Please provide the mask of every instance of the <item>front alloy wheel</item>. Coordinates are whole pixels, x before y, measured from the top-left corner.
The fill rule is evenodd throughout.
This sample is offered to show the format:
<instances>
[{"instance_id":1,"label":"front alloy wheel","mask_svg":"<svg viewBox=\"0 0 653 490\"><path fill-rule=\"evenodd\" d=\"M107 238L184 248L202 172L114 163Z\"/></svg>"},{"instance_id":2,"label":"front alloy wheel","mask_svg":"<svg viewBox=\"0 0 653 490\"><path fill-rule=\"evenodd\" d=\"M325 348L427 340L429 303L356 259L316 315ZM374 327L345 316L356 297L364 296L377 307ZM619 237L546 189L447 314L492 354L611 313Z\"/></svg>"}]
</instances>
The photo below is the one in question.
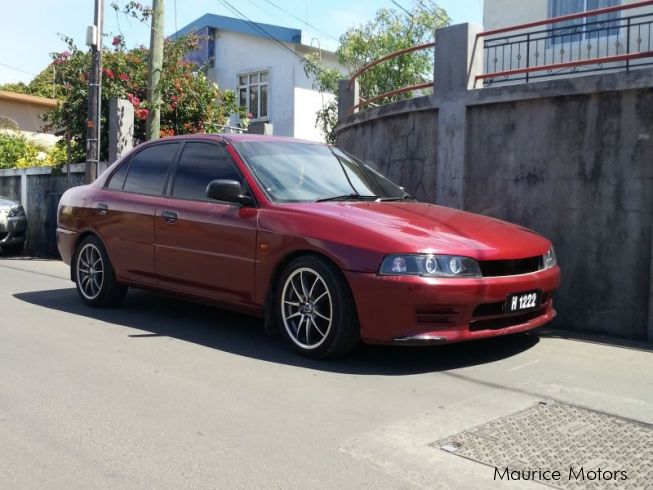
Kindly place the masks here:
<instances>
[{"instance_id":1,"label":"front alloy wheel","mask_svg":"<svg viewBox=\"0 0 653 490\"><path fill-rule=\"evenodd\" d=\"M315 270L305 267L295 269L286 280L282 294L283 300L282 316L285 329L290 337L300 348L312 350L320 346L326 339L332 325L332 301L330 292L323 278Z\"/></svg>"},{"instance_id":2,"label":"front alloy wheel","mask_svg":"<svg viewBox=\"0 0 653 490\"><path fill-rule=\"evenodd\" d=\"M325 260L315 256L304 256L291 261L282 274L277 299L277 308L281 333L295 350L306 356L316 358L327 358L340 356L353 349L359 340L359 331L354 304L349 288L340 270Z\"/></svg>"}]
</instances>

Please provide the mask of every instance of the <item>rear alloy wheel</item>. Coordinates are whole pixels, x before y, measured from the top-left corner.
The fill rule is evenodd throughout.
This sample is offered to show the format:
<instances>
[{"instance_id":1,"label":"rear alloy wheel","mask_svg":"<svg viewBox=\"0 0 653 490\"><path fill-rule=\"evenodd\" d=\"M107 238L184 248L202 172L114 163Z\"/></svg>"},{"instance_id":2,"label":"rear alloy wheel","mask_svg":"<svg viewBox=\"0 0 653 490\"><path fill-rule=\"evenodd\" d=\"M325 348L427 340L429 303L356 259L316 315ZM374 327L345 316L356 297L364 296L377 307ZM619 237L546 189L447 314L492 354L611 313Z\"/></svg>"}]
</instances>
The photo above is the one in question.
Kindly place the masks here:
<instances>
[{"instance_id":1,"label":"rear alloy wheel","mask_svg":"<svg viewBox=\"0 0 653 490\"><path fill-rule=\"evenodd\" d=\"M310 256L297 258L287 266L281 278L281 286L277 300L281 332L294 349L306 356L314 358L327 358L340 356L350 351L358 343L359 337L358 326L353 301L348 287L340 271L324 260Z\"/></svg>"},{"instance_id":2,"label":"rear alloy wheel","mask_svg":"<svg viewBox=\"0 0 653 490\"><path fill-rule=\"evenodd\" d=\"M100 240L94 236L89 236L81 242L75 255L75 280L78 292L83 301L91 306L114 306L120 303L126 294L127 288L116 281L114 272L105 249Z\"/></svg>"}]
</instances>

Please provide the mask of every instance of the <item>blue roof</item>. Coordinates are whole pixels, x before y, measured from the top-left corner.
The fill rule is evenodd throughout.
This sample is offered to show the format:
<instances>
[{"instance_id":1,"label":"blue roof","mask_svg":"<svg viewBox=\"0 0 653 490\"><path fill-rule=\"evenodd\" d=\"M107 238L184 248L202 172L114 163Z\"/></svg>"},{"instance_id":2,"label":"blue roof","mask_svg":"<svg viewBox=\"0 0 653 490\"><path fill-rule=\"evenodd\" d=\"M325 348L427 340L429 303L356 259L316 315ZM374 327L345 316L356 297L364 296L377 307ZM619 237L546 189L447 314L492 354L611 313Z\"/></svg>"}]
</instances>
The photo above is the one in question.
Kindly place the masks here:
<instances>
[{"instance_id":1,"label":"blue roof","mask_svg":"<svg viewBox=\"0 0 653 490\"><path fill-rule=\"evenodd\" d=\"M301 30L288 28L279 26L254 22L249 22L245 20L214 14L206 14L199 18L170 36L173 38L185 35L191 32L198 31L206 27L220 29L258 37L267 38L267 35L260 31L260 29L279 41L289 43L301 43Z\"/></svg>"}]
</instances>

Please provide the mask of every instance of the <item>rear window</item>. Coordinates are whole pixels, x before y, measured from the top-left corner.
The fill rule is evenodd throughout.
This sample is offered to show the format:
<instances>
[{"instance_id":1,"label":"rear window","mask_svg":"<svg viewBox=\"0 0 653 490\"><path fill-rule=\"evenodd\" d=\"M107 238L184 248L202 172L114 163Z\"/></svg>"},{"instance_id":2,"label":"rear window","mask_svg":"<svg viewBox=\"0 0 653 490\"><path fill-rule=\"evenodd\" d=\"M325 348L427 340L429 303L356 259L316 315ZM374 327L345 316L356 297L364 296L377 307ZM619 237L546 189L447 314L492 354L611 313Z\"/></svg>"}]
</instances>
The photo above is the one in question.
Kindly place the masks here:
<instances>
[{"instance_id":1,"label":"rear window","mask_svg":"<svg viewBox=\"0 0 653 490\"><path fill-rule=\"evenodd\" d=\"M169 168L179 147L179 143L168 143L166 144L159 144L144 149L137 153L132 159L123 187L124 191L150 195L159 195L163 194Z\"/></svg>"},{"instance_id":2,"label":"rear window","mask_svg":"<svg viewBox=\"0 0 653 490\"><path fill-rule=\"evenodd\" d=\"M110 178L109 183L105 186L109 189L118 190L122 190L127 172L128 172L130 160L120 165Z\"/></svg>"}]
</instances>

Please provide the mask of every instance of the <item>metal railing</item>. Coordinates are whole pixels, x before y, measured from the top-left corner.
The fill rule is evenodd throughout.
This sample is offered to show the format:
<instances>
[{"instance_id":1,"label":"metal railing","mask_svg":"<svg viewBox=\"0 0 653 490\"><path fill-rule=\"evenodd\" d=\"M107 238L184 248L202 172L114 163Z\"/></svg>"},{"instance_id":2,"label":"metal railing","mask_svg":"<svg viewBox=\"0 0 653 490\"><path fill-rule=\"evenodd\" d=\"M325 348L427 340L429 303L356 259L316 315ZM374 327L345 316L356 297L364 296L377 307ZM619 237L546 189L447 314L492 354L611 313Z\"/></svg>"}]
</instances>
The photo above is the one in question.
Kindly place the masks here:
<instances>
[{"instance_id":1,"label":"metal railing","mask_svg":"<svg viewBox=\"0 0 653 490\"><path fill-rule=\"evenodd\" d=\"M653 11L629 16L621 16L621 12L653 6L653 0L649 0L573 14L479 33L477 40L483 38L485 73L476 76L476 81L482 80L484 85L511 82L527 82L534 79L610 70L629 70L636 67L653 66Z\"/></svg>"},{"instance_id":2,"label":"metal railing","mask_svg":"<svg viewBox=\"0 0 653 490\"><path fill-rule=\"evenodd\" d=\"M432 88L434 82L430 81L424 83L420 83L396 89L379 94L366 99L361 97L358 103L354 105L349 109L349 113L353 113L357 109L365 107L381 100L389 98L399 94ZM355 80L375 66L381 63L412 52L433 48L435 45L434 41L399 50L377 59L365 65L353 74L349 81L349 86L352 87L355 82Z\"/></svg>"},{"instance_id":3,"label":"metal railing","mask_svg":"<svg viewBox=\"0 0 653 490\"><path fill-rule=\"evenodd\" d=\"M611 70L626 70L653 65L653 7L653 0L648 0L561 16L478 33L473 48L474 54L482 41L482 52L471 56L483 56L484 70L480 75L469 72L469 80L476 84L480 81L486 86L504 83L523 83L531 80ZM434 88L432 80L395 89L376 95L362 94L346 112L350 114L357 110L404 93ZM353 87L356 80L378 64L419 50L434 49L435 41L396 51L366 64L352 75L349 81L349 89ZM623 16L624 11L633 15Z\"/></svg>"}]
</instances>

